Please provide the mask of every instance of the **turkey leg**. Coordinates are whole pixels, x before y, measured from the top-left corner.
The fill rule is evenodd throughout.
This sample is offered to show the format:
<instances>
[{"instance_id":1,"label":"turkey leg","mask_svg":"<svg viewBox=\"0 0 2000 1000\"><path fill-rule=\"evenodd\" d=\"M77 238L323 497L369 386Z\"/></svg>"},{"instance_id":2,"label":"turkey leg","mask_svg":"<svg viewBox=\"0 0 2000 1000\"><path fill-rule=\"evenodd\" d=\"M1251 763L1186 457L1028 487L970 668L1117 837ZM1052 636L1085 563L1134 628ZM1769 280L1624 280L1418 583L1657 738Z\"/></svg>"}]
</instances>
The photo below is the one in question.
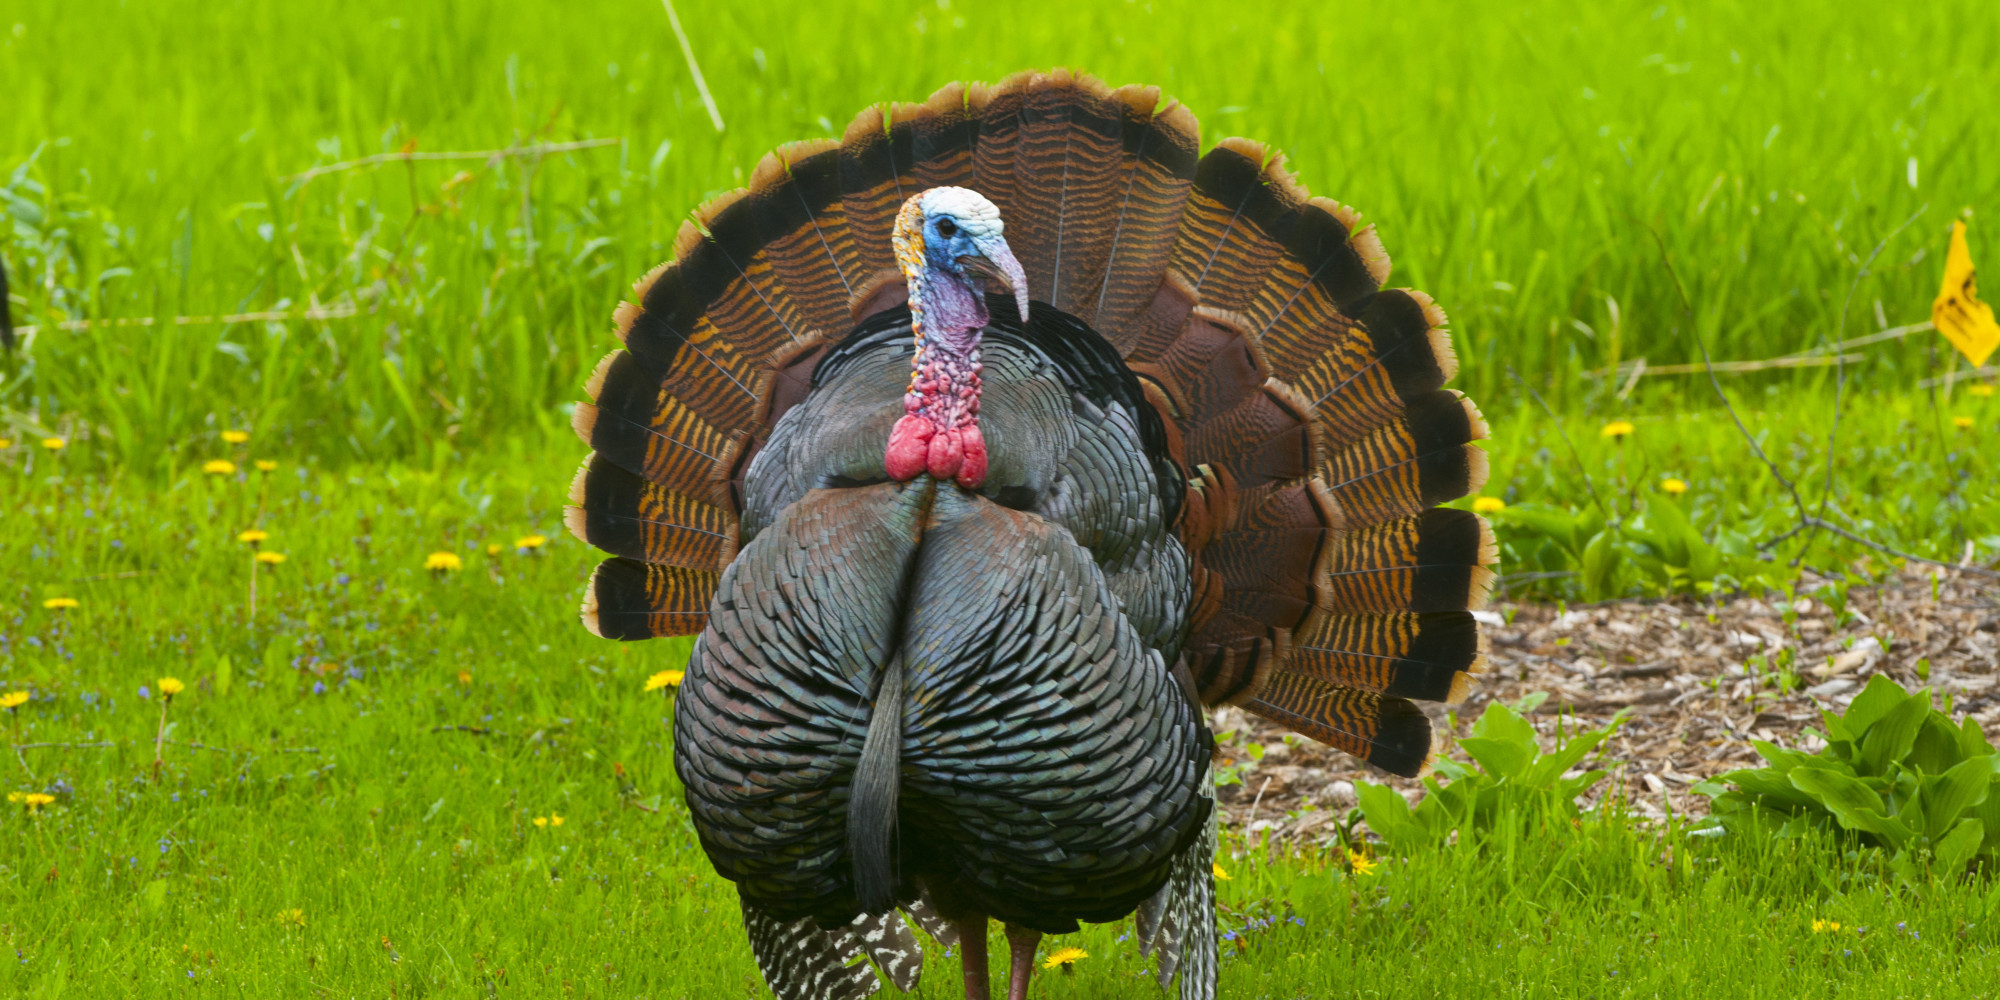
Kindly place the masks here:
<instances>
[{"instance_id":1,"label":"turkey leg","mask_svg":"<svg viewBox=\"0 0 2000 1000\"><path fill-rule=\"evenodd\" d=\"M987 919L981 915L973 919L954 922L961 947L961 959L966 1000L991 1000L988 964L988 952L986 931Z\"/></svg>"},{"instance_id":2,"label":"turkey leg","mask_svg":"<svg viewBox=\"0 0 2000 1000\"><path fill-rule=\"evenodd\" d=\"M1010 924L1005 927L1010 950L1010 967L1008 989L1008 1000L1026 1000L1036 949L1043 934L1038 931Z\"/></svg>"}]
</instances>

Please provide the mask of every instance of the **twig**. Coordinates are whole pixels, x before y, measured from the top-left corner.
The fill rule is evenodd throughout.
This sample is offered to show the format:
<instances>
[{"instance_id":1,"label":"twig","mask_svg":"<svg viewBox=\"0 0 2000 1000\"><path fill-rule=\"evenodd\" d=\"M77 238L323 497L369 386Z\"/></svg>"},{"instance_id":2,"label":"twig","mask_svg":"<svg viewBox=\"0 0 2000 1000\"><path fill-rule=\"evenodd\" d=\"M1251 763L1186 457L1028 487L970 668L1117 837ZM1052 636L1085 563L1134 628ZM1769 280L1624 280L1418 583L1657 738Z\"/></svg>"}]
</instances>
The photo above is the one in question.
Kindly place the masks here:
<instances>
[{"instance_id":1,"label":"twig","mask_svg":"<svg viewBox=\"0 0 2000 1000\"><path fill-rule=\"evenodd\" d=\"M1712 371L1719 374L1738 374L1770 370L1830 366L1864 361L1868 356L1861 354L1831 355L1794 355L1770 359L1746 361L1723 361L1706 364L1684 364L1650 365L1642 358L1628 365L1619 365L1619 371L1596 370L1583 373L1586 378L1603 378L1609 375L1629 374L1628 384L1640 376L1697 374Z\"/></svg>"},{"instance_id":2,"label":"twig","mask_svg":"<svg viewBox=\"0 0 2000 1000\"><path fill-rule=\"evenodd\" d=\"M320 320L352 317L360 311L352 305L297 311L266 311L214 316L181 316L165 318L145 317L67 321L56 324L55 329L72 332L98 328L119 327L149 327L163 323L170 323L177 326L296 320ZM17 327L17 331L24 338L36 334L41 328L35 325Z\"/></svg>"},{"instance_id":3,"label":"twig","mask_svg":"<svg viewBox=\"0 0 2000 1000\"><path fill-rule=\"evenodd\" d=\"M432 727L430 732L434 733L445 732L463 732L471 734L484 736L488 735L507 736L507 732L482 727L461 725L441 725Z\"/></svg>"},{"instance_id":4,"label":"twig","mask_svg":"<svg viewBox=\"0 0 2000 1000\"><path fill-rule=\"evenodd\" d=\"M1267 776L1261 785L1244 819L1243 824L1244 831L1248 833L1250 824L1254 819L1255 814L1262 797L1271 782L1272 778Z\"/></svg>"},{"instance_id":5,"label":"twig","mask_svg":"<svg viewBox=\"0 0 2000 1000\"><path fill-rule=\"evenodd\" d=\"M107 741L90 743L43 742L11 745L18 762L31 780L37 780L35 773L29 765L22 751L27 749L50 748L98 748L115 746L116 744Z\"/></svg>"},{"instance_id":6,"label":"twig","mask_svg":"<svg viewBox=\"0 0 2000 1000\"><path fill-rule=\"evenodd\" d=\"M1902 338L1914 333L1935 330L1934 324L1927 320L1919 323L1885 329L1876 333L1839 341L1833 345L1818 346L1786 356L1787 358L1813 356L1832 351L1836 352L1889 340Z\"/></svg>"},{"instance_id":7,"label":"twig","mask_svg":"<svg viewBox=\"0 0 2000 1000\"><path fill-rule=\"evenodd\" d=\"M724 132L724 123L692 51L691 45L678 17L672 0L662 0L671 27L679 43L683 56L689 67L696 87L714 127L717 132Z\"/></svg>"},{"instance_id":8,"label":"twig","mask_svg":"<svg viewBox=\"0 0 2000 1000\"><path fill-rule=\"evenodd\" d=\"M332 173L390 162L413 161L486 160L491 165L507 157L535 156L622 144L622 138L603 138L568 142L525 145L492 150L441 152L412 151L378 154L350 161L345 161L314 168L286 177L286 181L306 181Z\"/></svg>"},{"instance_id":9,"label":"twig","mask_svg":"<svg viewBox=\"0 0 2000 1000\"><path fill-rule=\"evenodd\" d=\"M1927 389L1942 386L1948 386L1957 382L1996 376L2000 376L2000 366L1985 366L1948 372L1944 375L1921 380L1918 387Z\"/></svg>"}]
</instances>

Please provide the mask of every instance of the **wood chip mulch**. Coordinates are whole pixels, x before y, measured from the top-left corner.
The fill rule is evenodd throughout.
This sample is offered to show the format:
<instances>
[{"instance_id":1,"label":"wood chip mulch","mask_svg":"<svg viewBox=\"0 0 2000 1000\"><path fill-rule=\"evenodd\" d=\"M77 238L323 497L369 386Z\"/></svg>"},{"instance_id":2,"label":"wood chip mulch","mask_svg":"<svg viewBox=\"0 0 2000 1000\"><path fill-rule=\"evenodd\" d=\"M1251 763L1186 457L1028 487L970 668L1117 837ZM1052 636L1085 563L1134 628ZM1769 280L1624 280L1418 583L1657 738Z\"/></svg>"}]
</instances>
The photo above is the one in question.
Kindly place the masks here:
<instances>
[{"instance_id":1,"label":"wood chip mulch","mask_svg":"<svg viewBox=\"0 0 2000 1000\"><path fill-rule=\"evenodd\" d=\"M1562 610L1547 605L1498 603L1482 614L1489 643L1488 665L1467 701L1455 707L1428 706L1439 731L1463 737L1491 699L1511 704L1534 691L1549 695L1531 717L1550 749L1556 728L1598 727L1628 707L1631 715L1594 765L1612 773L1598 788L1617 787L1640 815L1706 813L1708 800L1691 789L1701 779L1758 763L1752 738L1813 751L1822 745L1804 729L1820 727L1820 709L1842 710L1874 674L1951 696L1954 718L1969 714L2000 742L2000 589L1990 580L1947 571L1911 570L1876 588L1850 590L1845 624L1822 601L1801 597L1787 615L1782 600L1748 598L1710 604L1691 600L1614 602ZM1242 764L1242 783L1218 791L1226 820L1241 831L1293 841L1330 841L1339 820L1355 803L1354 780L1391 784L1415 801L1422 783L1386 775L1319 744L1296 736L1238 709L1223 707L1212 718L1217 734L1235 733L1221 745L1225 762ZM1267 747L1260 761L1244 751L1252 741ZM1465 759L1447 740L1446 754Z\"/></svg>"}]
</instances>

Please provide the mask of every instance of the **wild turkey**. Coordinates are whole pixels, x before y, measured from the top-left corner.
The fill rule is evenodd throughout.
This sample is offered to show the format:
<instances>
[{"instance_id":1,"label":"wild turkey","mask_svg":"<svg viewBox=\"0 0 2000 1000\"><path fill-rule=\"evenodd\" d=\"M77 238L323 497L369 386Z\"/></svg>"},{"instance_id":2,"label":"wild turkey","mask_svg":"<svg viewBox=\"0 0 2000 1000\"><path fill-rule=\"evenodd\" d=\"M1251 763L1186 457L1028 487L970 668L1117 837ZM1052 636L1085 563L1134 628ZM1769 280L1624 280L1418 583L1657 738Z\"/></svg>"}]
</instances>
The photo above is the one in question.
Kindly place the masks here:
<instances>
[{"instance_id":1,"label":"wild turkey","mask_svg":"<svg viewBox=\"0 0 2000 1000\"><path fill-rule=\"evenodd\" d=\"M624 345L596 368L574 426L594 450L572 487L571 531L611 554L590 581L582 617L596 635L627 640L699 633L674 710L676 766L701 843L720 875L736 882L754 955L782 1000L868 996L885 978L908 991L921 963L910 921L962 953L967 997L987 997L987 920L1005 921L1019 1000L1041 936L1137 913L1139 942L1183 998L1214 996L1212 743L1202 706L1233 703L1403 776L1421 772L1434 753L1431 725L1410 699L1458 700L1483 656L1471 609L1485 598L1494 546L1478 517L1437 506L1484 481L1478 410L1444 385L1456 370L1442 314L1421 292L1380 290L1389 258L1352 210L1305 192L1264 145L1230 138L1200 156L1195 118L1148 86L1117 89L1062 71L942 88L925 103L865 110L843 138L787 145L760 162L748 186L707 204L615 318Z\"/></svg>"}]
</instances>

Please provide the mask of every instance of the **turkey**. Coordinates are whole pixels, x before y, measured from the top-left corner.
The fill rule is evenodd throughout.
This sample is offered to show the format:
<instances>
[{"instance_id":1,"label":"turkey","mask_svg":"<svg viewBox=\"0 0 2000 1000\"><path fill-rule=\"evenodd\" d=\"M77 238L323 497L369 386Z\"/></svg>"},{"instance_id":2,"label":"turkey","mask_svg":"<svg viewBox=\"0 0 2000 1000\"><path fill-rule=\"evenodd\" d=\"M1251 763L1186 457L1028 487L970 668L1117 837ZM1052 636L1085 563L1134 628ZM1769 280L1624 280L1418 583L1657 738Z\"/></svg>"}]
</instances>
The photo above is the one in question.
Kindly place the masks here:
<instances>
[{"instance_id":1,"label":"turkey","mask_svg":"<svg viewBox=\"0 0 2000 1000\"><path fill-rule=\"evenodd\" d=\"M1011 999L1024 998L1040 937L1136 914L1136 941L1182 999L1215 996L1214 805L1207 706L1235 705L1402 776L1427 769L1435 737L1416 700L1458 701L1484 656L1472 609L1485 599L1495 548L1480 518L1436 505L1476 490L1485 477L1479 411L1445 385L1457 367L1440 310L1421 292L1382 289L1390 264L1375 234L1346 206L1307 194L1266 146L1229 138L1202 154L1194 116L1159 93L1061 71L944 87L924 103L864 110L841 138L786 145L679 231L673 253L614 314L622 344L595 369L573 423L593 451L572 486L569 529L611 555L589 581L581 616L596 635L623 640L698 635L674 709L674 762L706 856L737 888L753 955L780 1000L858 997L918 983L920 931L960 953L967 998L989 997L988 921L1004 923Z\"/></svg>"}]
</instances>

